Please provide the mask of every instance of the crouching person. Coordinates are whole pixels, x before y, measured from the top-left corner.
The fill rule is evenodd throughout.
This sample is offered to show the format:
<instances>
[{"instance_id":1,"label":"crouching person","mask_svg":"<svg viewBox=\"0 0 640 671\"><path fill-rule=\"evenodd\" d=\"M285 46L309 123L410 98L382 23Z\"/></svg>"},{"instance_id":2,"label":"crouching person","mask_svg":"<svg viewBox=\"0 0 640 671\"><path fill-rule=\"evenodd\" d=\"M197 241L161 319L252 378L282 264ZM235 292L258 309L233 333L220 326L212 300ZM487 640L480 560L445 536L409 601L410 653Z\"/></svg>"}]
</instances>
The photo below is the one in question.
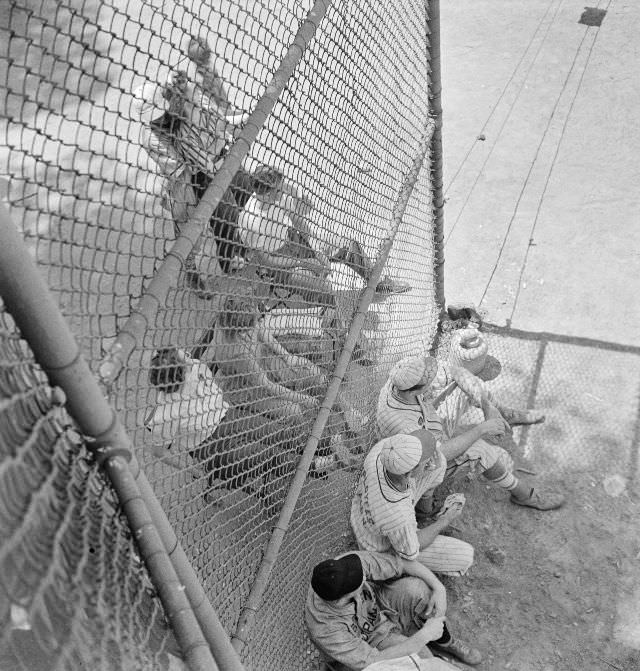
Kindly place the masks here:
<instances>
[{"instance_id":1,"label":"crouching person","mask_svg":"<svg viewBox=\"0 0 640 671\"><path fill-rule=\"evenodd\" d=\"M482 660L479 651L472 649L453 638L445 621L446 595L444 587L431 571L419 563L407 561L391 554L364 552L351 552L334 559L323 561L314 567L305 609L305 622L311 639L325 658L338 662L342 669L361 670L374 663L416 654L422 658L431 658L434 652L445 651L471 664L478 664Z\"/></svg>"},{"instance_id":2,"label":"crouching person","mask_svg":"<svg viewBox=\"0 0 640 671\"><path fill-rule=\"evenodd\" d=\"M451 495L434 521L426 527L418 529L415 506L426 493L430 492L442 482L447 462L437 450L435 440L427 431L417 431L412 434L399 434L382 440L372 447L365 459L352 502L350 520L359 548L363 550L379 552L391 552L406 560L416 560L432 571L452 576L463 576L473 563L474 548L466 542L440 533L460 515L464 502L463 494Z\"/></svg>"}]
</instances>

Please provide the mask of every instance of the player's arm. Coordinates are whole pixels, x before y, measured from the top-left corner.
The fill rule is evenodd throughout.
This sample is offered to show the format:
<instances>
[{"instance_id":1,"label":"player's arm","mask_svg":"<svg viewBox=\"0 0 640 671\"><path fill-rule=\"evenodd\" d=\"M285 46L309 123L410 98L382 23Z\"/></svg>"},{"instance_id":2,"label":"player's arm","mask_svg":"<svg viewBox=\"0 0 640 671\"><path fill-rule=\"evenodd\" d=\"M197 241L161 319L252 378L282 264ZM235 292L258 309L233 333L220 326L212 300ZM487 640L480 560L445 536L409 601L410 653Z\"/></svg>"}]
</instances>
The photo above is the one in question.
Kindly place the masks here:
<instances>
[{"instance_id":1,"label":"player's arm","mask_svg":"<svg viewBox=\"0 0 640 671\"><path fill-rule=\"evenodd\" d=\"M485 382L469 371L461 366L451 365L449 368L451 376L458 386L472 401L476 407L480 407L484 395L491 400L491 394Z\"/></svg>"},{"instance_id":2,"label":"player's arm","mask_svg":"<svg viewBox=\"0 0 640 671\"><path fill-rule=\"evenodd\" d=\"M304 260L294 257L293 257L288 254L280 254L277 252L268 252L261 250L254 250L256 260L259 265L275 269L288 270L304 265Z\"/></svg>"},{"instance_id":3,"label":"player's arm","mask_svg":"<svg viewBox=\"0 0 640 671\"><path fill-rule=\"evenodd\" d=\"M415 577L421 579L428 585L432 592L432 596L424 614L425 616L432 615L436 617L444 617L446 612L447 604L445 587L430 570L421 563L417 561L412 561L402 560L404 575Z\"/></svg>"},{"instance_id":4,"label":"player's arm","mask_svg":"<svg viewBox=\"0 0 640 671\"><path fill-rule=\"evenodd\" d=\"M294 391L270 379L251 353L242 351L242 356L235 357L232 361L222 361L218 364L225 375L241 375L246 388L260 388L266 391L270 397L280 399L285 403L299 404L306 408L315 408L319 404L314 398L306 394Z\"/></svg>"},{"instance_id":5,"label":"player's arm","mask_svg":"<svg viewBox=\"0 0 640 671\"><path fill-rule=\"evenodd\" d=\"M417 531L417 533L420 549L422 550L430 546L438 535L447 528L452 521L458 516L452 509L451 513L445 513L431 524Z\"/></svg>"},{"instance_id":6,"label":"player's arm","mask_svg":"<svg viewBox=\"0 0 640 671\"><path fill-rule=\"evenodd\" d=\"M351 669L361 670L377 661L393 659L420 652L428 642L436 640L442 636L444 618L432 618L420 630L411 636L383 650L378 650L358 636L353 633L342 623L329 624L318 630L312 631L312 638L319 647L335 660Z\"/></svg>"},{"instance_id":7,"label":"player's arm","mask_svg":"<svg viewBox=\"0 0 640 671\"><path fill-rule=\"evenodd\" d=\"M442 442L440 449L442 453L448 461L453 460L465 453L476 441L488 436L495 436L504 435L505 429L505 423L503 419L496 418L484 421L458 436Z\"/></svg>"}]
</instances>

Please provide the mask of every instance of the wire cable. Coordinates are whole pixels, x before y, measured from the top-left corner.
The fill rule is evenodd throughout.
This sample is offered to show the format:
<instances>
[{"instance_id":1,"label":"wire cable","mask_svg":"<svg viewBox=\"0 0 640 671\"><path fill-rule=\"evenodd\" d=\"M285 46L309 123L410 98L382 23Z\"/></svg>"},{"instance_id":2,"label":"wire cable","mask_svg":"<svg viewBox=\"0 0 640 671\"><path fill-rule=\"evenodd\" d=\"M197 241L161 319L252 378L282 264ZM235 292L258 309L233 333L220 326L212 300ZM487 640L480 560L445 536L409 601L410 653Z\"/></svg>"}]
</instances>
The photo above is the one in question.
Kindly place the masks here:
<instances>
[{"instance_id":1,"label":"wire cable","mask_svg":"<svg viewBox=\"0 0 640 671\"><path fill-rule=\"evenodd\" d=\"M548 25L543 38L533 59L531 62L505 118L496 135L490 150L485 158L473 183L469 190L445 241L446 246L469 201L474 191L495 148L517 102L531 72L545 43L548 34L555 21L560 8L565 0L561 0L558 4L555 12L551 21ZM488 118L482 130L484 131L489 122ZM493 109L496 110L497 102Z\"/></svg>"},{"instance_id":2,"label":"wire cable","mask_svg":"<svg viewBox=\"0 0 640 671\"><path fill-rule=\"evenodd\" d=\"M514 77L531 46L554 1L556 0L551 0L544 14L540 20L531 38L508 80L504 86L498 98L490 112L481 129L479 135L485 130L495 111L505 94ZM463 158L446 188L444 192L445 196L460 173L463 167L477 143L477 136Z\"/></svg>"},{"instance_id":3,"label":"wire cable","mask_svg":"<svg viewBox=\"0 0 640 671\"><path fill-rule=\"evenodd\" d=\"M543 133L533 158L516 202L501 244L499 252L479 303L480 306L485 298L489 287L494 277L503 253L514 221L522 199L526 190L541 149L547 136L549 129L557 111L560 101L565 91L574 69L579 55L588 33L588 28L584 33L576 50L571 64L546 125Z\"/></svg>"},{"instance_id":4,"label":"wire cable","mask_svg":"<svg viewBox=\"0 0 640 671\"><path fill-rule=\"evenodd\" d=\"M581 88L583 80L587 70L588 65L599 34L599 29L596 29L594 38L589 49L583 70L581 74L567 113L554 154L537 207L536 212L529 236L530 242L533 238L535 230L550 181L563 140L574 105ZM522 287L523 278L532 244L528 244L520 271L515 298L508 322L510 324L513 319ZM613 0L609 0L605 10L607 12ZM590 26L585 30L588 33Z\"/></svg>"}]
</instances>

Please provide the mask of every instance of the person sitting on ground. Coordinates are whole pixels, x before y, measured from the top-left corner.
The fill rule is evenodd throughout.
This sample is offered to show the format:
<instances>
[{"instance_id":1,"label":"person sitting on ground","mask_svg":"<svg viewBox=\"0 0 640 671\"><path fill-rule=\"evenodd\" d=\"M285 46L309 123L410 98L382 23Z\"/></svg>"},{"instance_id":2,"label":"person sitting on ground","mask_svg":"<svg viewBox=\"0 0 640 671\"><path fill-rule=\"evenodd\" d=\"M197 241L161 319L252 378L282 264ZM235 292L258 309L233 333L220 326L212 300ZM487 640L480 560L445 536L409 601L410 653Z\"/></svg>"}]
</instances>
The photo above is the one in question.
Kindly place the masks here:
<instances>
[{"instance_id":1,"label":"person sitting on ground","mask_svg":"<svg viewBox=\"0 0 640 671\"><path fill-rule=\"evenodd\" d=\"M244 111L236 108L229 102L225 86L211 62L211 50L203 40L192 40L189 45L188 70L175 70L165 83L146 82L135 91L133 110L143 125L141 143L155 164L159 173L166 177L163 189L163 205L171 212L176 236L180 234L181 227L190 220L201 198L221 164L234 137L248 116ZM242 246L237 234L236 225L240 210L251 194L251 177L241 168L236 174L210 219L210 230L217 243L218 260L224 273L236 270L243 265ZM201 287L210 274L210 260L202 238L187 260L188 277Z\"/></svg>"},{"instance_id":2,"label":"person sitting on ground","mask_svg":"<svg viewBox=\"0 0 640 671\"><path fill-rule=\"evenodd\" d=\"M157 390L155 407L144 423L151 436L151 446L153 453L165 463L178 470L187 468L192 462L190 455L215 432L229 409L229 404L224 400L222 391L215 382L213 374L206 364L192 358L182 349L174 347L158 350L152 359L149 379L152 386Z\"/></svg>"},{"instance_id":3,"label":"person sitting on ground","mask_svg":"<svg viewBox=\"0 0 640 671\"><path fill-rule=\"evenodd\" d=\"M513 459L505 449L490 443L485 439L504 434L510 428L502 414L512 409L499 406L500 411L491 404L485 396L480 400L487 419L478 425L450 437L445 434L442 420L430 400L431 386L438 372L438 362L433 357L417 356L403 359L393 367L379 395L376 418L379 435L384 438L400 433L409 433L426 429L432 434L436 441L438 458L446 460L445 480L449 479L462 469L477 468L489 482L509 492L511 503L543 510L551 510L562 506L565 500L563 494L552 492L543 492L520 480L514 474ZM433 492L426 492L417 503L416 509L421 519L431 514ZM512 411L514 418L527 420L526 412Z\"/></svg>"},{"instance_id":4,"label":"person sitting on ground","mask_svg":"<svg viewBox=\"0 0 640 671\"><path fill-rule=\"evenodd\" d=\"M445 588L432 572L418 562L405 560L391 554L358 551L347 553L336 558L321 562L314 567L305 607L305 623L310 637L323 656L340 663L345 669L360 670L376 662L416 654L425 658L432 658L432 652L443 652L478 663L482 660L480 653L454 638L449 631L445 618L447 605Z\"/></svg>"},{"instance_id":5,"label":"person sitting on ground","mask_svg":"<svg viewBox=\"0 0 640 671\"><path fill-rule=\"evenodd\" d=\"M215 382L213 373L206 364L189 356L184 350L175 347L159 350L152 359L149 380L157 391L156 406L144 424L151 435L151 448L154 455L171 468L163 470L163 476L173 476L167 484L170 492L176 489L176 474L181 474L180 490L200 505L202 496L207 494L218 482L228 489L248 489L251 493L256 492L265 503L265 508L273 507L276 495L283 487L287 477L293 473L298 457L296 441L297 435L288 425L248 412L244 406L231 406L223 397L222 391ZM256 489L253 481L259 481Z\"/></svg>"},{"instance_id":6,"label":"person sitting on ground","mask_svg":"<svg viewBox=\"0 0 640 671\"><path fill-rule=\"evenodd\" d=\"M446 464L445 460L436 449L435 439L426 431L399 434L381 440L370 450L365 459L352 502L350 519L359 549L378 552L391 552L408 561L417 560L432 571L454 576L464 575L473 562L474 553L472 545L455 538L441 535L442 531L461 514L464 497L460 494L452 495L434 524L418 530L414 507L425 492L430 491L443 480Z\"/></svg>"}]
</instances>

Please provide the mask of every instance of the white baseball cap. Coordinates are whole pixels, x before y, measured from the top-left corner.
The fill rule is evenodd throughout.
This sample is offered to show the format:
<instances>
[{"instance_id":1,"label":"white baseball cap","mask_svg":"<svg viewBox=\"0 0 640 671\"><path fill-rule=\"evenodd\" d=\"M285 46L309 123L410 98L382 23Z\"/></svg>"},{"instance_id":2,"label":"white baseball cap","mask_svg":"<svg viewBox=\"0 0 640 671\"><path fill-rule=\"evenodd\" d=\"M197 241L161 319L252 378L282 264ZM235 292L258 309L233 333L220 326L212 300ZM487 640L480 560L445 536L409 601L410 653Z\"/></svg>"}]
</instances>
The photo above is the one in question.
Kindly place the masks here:
<instances>
[{"instance_id":1,"label":"white baseball cap","mask_svg":"<svg viewBox=\"0 0 640 671\"><path fill-rule=\"evenodd\" d=\"M433 357L423 356L415 356L406 358L398 362L391 370L389 374L389 379L394 387L400 390L405 390L420 384L426 384L432 381L437 372L437 362Z\"/></svg>"},{"instance_id":2,"label":"white baseball cap","mask_svg":"<svg viewBox=\"0 0 640 671\"><path fill-rule=\"evenodd\" d=\"M422 443L418 437L404 434L399 434L383 440L385 441L380 453L382 464L387 472L398 475L403 475L413 470L418 464L422 457Z\"/></svg>"}]
</instances>

